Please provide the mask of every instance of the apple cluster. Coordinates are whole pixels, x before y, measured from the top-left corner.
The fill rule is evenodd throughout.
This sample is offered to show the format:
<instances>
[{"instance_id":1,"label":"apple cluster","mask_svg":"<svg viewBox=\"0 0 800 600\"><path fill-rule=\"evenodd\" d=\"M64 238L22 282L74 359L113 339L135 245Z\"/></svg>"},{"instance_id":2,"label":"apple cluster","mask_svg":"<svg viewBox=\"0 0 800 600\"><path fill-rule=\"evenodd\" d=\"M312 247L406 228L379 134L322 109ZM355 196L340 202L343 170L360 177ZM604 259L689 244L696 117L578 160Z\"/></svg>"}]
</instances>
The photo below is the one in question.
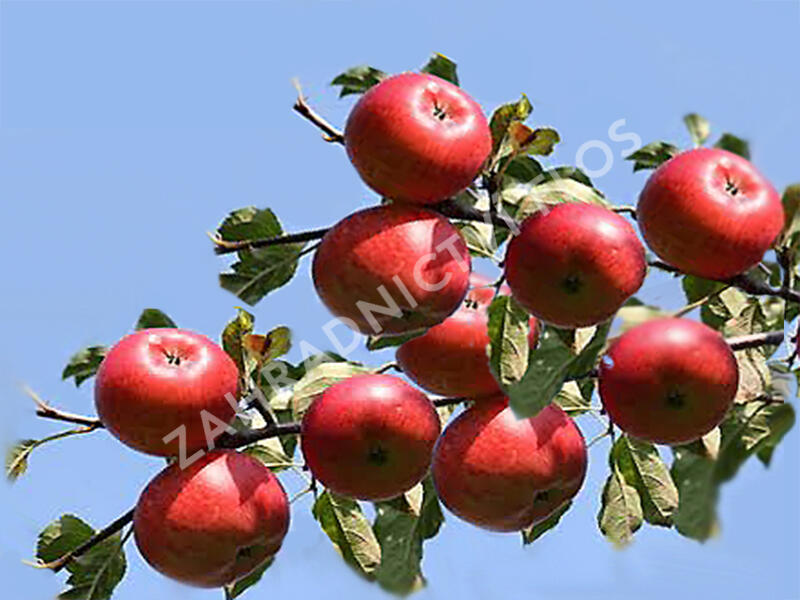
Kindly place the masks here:
<instances>
[{"instance_id":1,"label":"apple cluster","mask_svg":"<svg viewBox=\"0 0 800 600\"><path fill-rule=\"evenodd\" d=\"M364 182L386 200L381 204L347 216L326 233L313 259L313 282L323 304L342 322L362 334L403 337L395 356L400 369L417 387L396 376L376 373L357 375L331 385L314 398L300 425L302 454L314 478L332 492L358 500L386 500L405 493L430 473L438 496L454 515L479 527L497 531L519 531L546 520L579 493L587 468L587 445L573 419L554 403L529 418L518 418L489 364L489 308L493 301L507 295L529 314L527 350L536 349L544 327L574 329L608 322L643 283L647 268L644 246L630 222L606 206L576 201L547 205L525 217L509 243L504 262L504 285L472 272L470 254L460 230L435 207L471 186L496 151L490 126L479 105L457 86L430 74L406 73L384 79L365 93L351 111L343 137L348 156ZM103 425L123 443L139 451L165 457L204 451L189 467L174 461L144 489L133 517L137 547L152 566L169 577L197 586L221 586L237 581L276 554L289 527L289 501L280 483L268 468L244 452L214 449L214 442L235 415L243 392L237 364L216 344L203 336L177 329L146 329L124 338L104 358L96 378L96 406ZM698 149L679 154L658 168L646 184L638 204L638 223L647 246L664 261L686 273L717 280L731 279L756 264L783 228L783 212L777 192L746 159L719 149ZM600 399L611 420L625 433L654 444L678 444L698 439L720 423L737 393L739 373L733 351L716 330L685 318L661 318L636 326L613 341L603 354L597 372ZM431 398L424 392L465 401L467 408L444 428Z\"/></svg>"}]
</instances>

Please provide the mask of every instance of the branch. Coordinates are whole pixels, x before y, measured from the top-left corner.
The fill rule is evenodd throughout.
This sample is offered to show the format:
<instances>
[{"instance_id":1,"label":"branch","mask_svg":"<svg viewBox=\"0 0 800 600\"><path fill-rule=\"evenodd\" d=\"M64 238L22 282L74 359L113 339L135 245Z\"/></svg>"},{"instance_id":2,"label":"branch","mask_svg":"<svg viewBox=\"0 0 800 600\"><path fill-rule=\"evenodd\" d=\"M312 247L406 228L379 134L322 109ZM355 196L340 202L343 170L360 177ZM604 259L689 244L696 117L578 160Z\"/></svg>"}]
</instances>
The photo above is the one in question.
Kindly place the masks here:
<instances>
[{"instance_id":1,"label":"branch","mask_svg":"<svg viewBox=\"0 0 800 600\"><path fill-rule=\"evenodd\" d=\"M292 109L318 128L323 132L323 139L328 142L337 143L344 145L344 134L333 126L310 107L303 96L300 86L295 82L298 93L297 99Z\"/></svg>"},{"instance_id":2,"label":"branch","mask_svg":"<svg viewBox=\"0 0 800 600\"><path fill-rule=\"evenodd\" d=\"M451 398L437 398L432 400L433 405L438 408L458 404L469 400L469 398L463 397L453 397Z\"/></svg>"},{"instance_id":3,"label":"branch","mask_svg":"<svg viewBox=\"0 0 800 600\"><path fill-rule=\"evenodd\" d=\"M632 206L612 206L611 209L614 212L620 214L627 214L635 220L637 219L637 215L636 208Z\"/></svg>"},{"instance_id":4,"label":"branch","mask_svg":"<svg viewBox=\"0 0 800 600\"><path fill-rule=\"evenodd\" d=\"M219 255L223 255L232 253L247 249L253 249L271 246L292 244L306 242L321 239L327 232L331 228L322 228L292 234L288 234L267 238L260 238L251 240L231 241L226 241L216 236L212 236L212 240L215 245L214 252Z\"/></svg>"},{"instance_id":5,"label":"branch","mask_svg":"<svg viewBox=\"0 0 800 600\"><path fill-rule=\"evenodd\" d=\"M764 346L771 345L778 346L783 342L784 336L784 332L780 330L766 332L727 338L726 340L731 349L735 351Z\"/></svg>"},{"instance_id":6,"label":"branch","mask_svg":"<svg viewBox=\"0 0 800 600\"><path fill-rule=\"evenodd\" d=\"M29 395L36 405L36 415L40 417L65 422L72 423L85 426L90 431L104 427L101 421L97 418L82 416L62 411L51 406L45 402L31 389L26 386L23 389L25 393Z\"/></svg>"},{"instance_id":7,"label":"branch","mask_svg":"<svg viewBox=\"0 0 800 600\"><path fill-rule=\"evenodd\" d=\"M132 522L135 509L131 509L102 530L98 532L85 542L74 549L68 552L58 559L49 563L42 563L34 564L35 568L50 569L57 572L67 566L71 561L80 557L99 544L120 531L127 525Z\"/></svg>"},{"instance_id":8,"label":"branch","mask_svg":"<svg viewBox=\"0 0 800 600\"><path fill-rule=\"evenodd\" d=\"M448 199L429 207L433 210L447 217L461 220L481 222L517 231L519 227L518 223L511 217L501 212L484 211L473 207L461 204L452 199Z\"/></svg>"},{"instance_id":9,"label":"branch","mask_svg":"<svg viewBox=\"0 0 800 600\"><path fill-rule=\"evenodd\" d=\"M284 424L276 424L253 430L238 432L234 434L224 434L215 441L215 447L230 449L242 447L266 439L284 435L301 434L301 423L286 423Z\"/></svg>"}]
</instances>

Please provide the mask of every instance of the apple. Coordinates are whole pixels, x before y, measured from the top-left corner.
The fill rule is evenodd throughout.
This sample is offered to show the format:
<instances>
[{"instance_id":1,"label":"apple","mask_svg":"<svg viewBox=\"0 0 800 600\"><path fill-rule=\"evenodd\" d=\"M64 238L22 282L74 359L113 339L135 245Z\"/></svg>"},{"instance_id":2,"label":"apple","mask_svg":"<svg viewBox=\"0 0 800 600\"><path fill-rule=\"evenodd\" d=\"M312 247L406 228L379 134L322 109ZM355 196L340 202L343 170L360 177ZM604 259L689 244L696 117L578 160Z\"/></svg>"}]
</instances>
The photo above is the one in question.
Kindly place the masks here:
<instances>
[{"instance_id":1,"label":"apple","mask_svg":"<svg viewBox=\"0 0 800 600\"><path fill-rule=\"evenodd\" d=\"M382 196L399 201L421 204L433 204L461 192L474 181L492 149L492 138L488 123L479 105L459 87L433 75L413 73L402 73L388 78L369 89L354 106L348 118L344 132L345 148L352 163L365 183Z\"/></svg>"},{"instance_id":2,"label":"apple","mask_svg":"<svg viewBox=\"0 0 800 600\"><path fill-rule=\"evenodd\" d=\"M345 218L327 232L315 254L313 264L313 278L318 295L329 310L346 324L362 333L394 335L421 330L441 322L458 308L468 289L471 262L468 249L459 231L441 215L415 206L391 204L364 209Z\"/></svg>"},{"instance_id":3,"label":"apple","mask_svg":"<svg viewBox=\"0 0 800 600\"><path fill-rule=\"evenodd\" d=\"M451 422L440 438L435 448L432 468L433 480L440 498L447 508L461 519L486 529L505 532L521 530L544 520L578 493L584 480L587 463L587 451L583 436L571 418L556 405L550 404L535 416L527 419L517 419L503 396L497 396L489 400L475 404Z\"/></svg>"},{"instance_id":4,"label":"apple","mask_svg":"<svg viewBox=\"0 0 800 600\"><path fill-rule=\"evenodd\" d=\"M227 423L233 419L238 398L239 375L236 365L223 349L205 336L181 329L164 328L142 330L124 337L106 355L97 372L95 384L95 403L100 420L108 431L125 444L144 453L161 456L179 456L182 442L188 455L209 445L205 428L216 434L223 432L214 419ZM171 435L173 439L165 443L164 438Z\"/></svg>"},{"instance_id":5,"label":"apple","mask_svg":"<svg viewBox=\"0 0 800 600\"><path fill-rule=\"evenodd\" d=\"M642 285L646 272L645 252L631 225L622 217L610 210L597 205L579 202L557 204L546 211L534 213L522 222L519 233L509 242L505 264L505 274L513 295L522 306L537 318L560 327L571 328L591 326L609 319Z\"/></svg>"},{"instance_id":6,"label":"apple","mask_svg":"<svg viewBox=\"0 0 800 600\"><path fill-rule=\"evenodd\" d=\"M332 385L313 401L302 420L301 448L310 471L325 486L338 494L363 500L383 500L398 496L410 489L424 478L430 465L432 451L441 427L437 412L427 396L399 378L382 374L366 374L351 377Z\"/></svg>"},{"instance_id":7,"label":"apple","mask_svg":"<svg viewBox=\"0 0 800 600\"><path fill-rule=\"evenodd\" d=\"M680 318L664 318L650 321L630 329L611 344L599 366L599 393L604 407L613 422L630 435L650 442L664 444L680 444L696 440L710 431L722 421L736 395L739 377L737 362L730 347L718 332L702 323Z\"/></svg>"},{"instance_id":8,"label":"apple","mask_svg":"<svg viewBox=\"0 0 800 600\"><path fill-rule=\"evenodd\" d=\"M767 179L745 158L721 149L700 148L679 154L660 166L650 177L640 195L637 210L637 219L646 243L660 258L684 272L709 279L728 279L749 269L759 262L783 228L784 216L780 196Z\"/></svg>"},{"instance_id":9,"label":"apple","mask_svg":"<svg viewBox=\"0 0 800 600\"><path fill-rule=\"evenodd\" d=\"M489 344L487 306L468 298L462 306L452 315L439 324L427 330L424 334L403 343L396 351L396 362L407 376L424 389L443 396L475 398L499 394L501 390L490 369L487 348ZM530 329L528 339L530 348L534 348L538 339L538 323L532 316L529 321ZM494 288L482 288L468 293L489 291L493 296Z\"/></svg>"},{"instance_id":10,"label":"apple","mask_svg":"<svg viewBox=\"0 0 800 600\"><path fill-rule=\"evenodd\" d=\"M196 587L219 587L230 584L247 575L277 553L288 530L290 518L289 503L285 492L277 478L262 463L247 455L228 450L210 452L184 470L176 463L166 468L151 481L140 496L134 512L134 530L136 543L144 559L156 570L168 577Z\"/></svg>"}]
</instances>

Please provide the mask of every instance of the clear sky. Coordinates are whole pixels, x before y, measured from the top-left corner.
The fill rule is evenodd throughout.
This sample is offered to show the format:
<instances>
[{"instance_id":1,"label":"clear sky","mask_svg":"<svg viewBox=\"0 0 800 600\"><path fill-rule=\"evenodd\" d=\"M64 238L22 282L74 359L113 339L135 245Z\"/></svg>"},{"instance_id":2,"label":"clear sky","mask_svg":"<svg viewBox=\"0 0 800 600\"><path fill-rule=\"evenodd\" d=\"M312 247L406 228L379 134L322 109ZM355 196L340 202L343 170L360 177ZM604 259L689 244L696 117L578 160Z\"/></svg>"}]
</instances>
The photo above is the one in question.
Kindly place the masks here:
<instances>
[{"instance_id":1,"label":"clear sky","mask_svg":"<svg viewBox=\"0 0 800 600\"><path fill-rule=\"evenodd\" d=\"M206 235L229 210L249 205L273 208L289 230L322 227L377 199L360 182L341 149L320 142L317 132L291 112L293 76L299 78L312 104L335 123L342 123L353 100L340 100L327 82L345 68L365 62L390 72L419 67L434 50L456 59L463 87L488 110L526 91L535 106L532 123L556 126L564 138L550 164L572 163L582 143L601 139L613 150L613 169L595 182L617 204L633 204L646 176L618 158L628 145L610 140L608 126L620 119L645 142L664 138L688 144L680 116L694 110L710 118L717 134L727 129L752 140L755 161L779 189L800 179L798 99L800 95L800 1L781 0L702 2L360 2L220 1L48 2L0 1L0 217L4 288L0 356L0 441L51 434L59 426L38 421L18 385L28 383L46 399L74 412L93 412L91 383L77 390L59 376L71 353L89 343L111 343L127 332L143 307L159 307L183 326L216 337L239 301L217 286L216 274L227 262L214 256ZM518 536L485 533L449 517L441 534L426 546L424 569L430 584L417 598L701 598L799 598L799 435L795 428L780 447L768 472L754 459L721 494L722 535L703 545L664 530L643 529L627 552L614 551L595 527L600 489L606 473L607 442L592 447L590 473L580 497L558 529L523 551ZM100 527L128 509L162 462L129 451L101 432L47 446L33 455L29 473L14 486L0 485L0 578L9 597L42 600L56 595L63 579L20 564L32 556L37 531L63 512L74 512ZM345 567L311 517L307 498L294 505L292 530L278 559L252 597L382 597ZM299 338L326 347L320 327L329 317L314 294L306 261L293 282L254 308L261 330L287 323ZM130 544L130 573L116 593L120 600L221 599L221 592L182 588L148 569ZM676 281L655 275L641 297L677 308L682 302ZM596 169L603 157L597 150L586 154L586 165ZM392 355L353 355L378 365Z\"/></svg>"}]
</instances>

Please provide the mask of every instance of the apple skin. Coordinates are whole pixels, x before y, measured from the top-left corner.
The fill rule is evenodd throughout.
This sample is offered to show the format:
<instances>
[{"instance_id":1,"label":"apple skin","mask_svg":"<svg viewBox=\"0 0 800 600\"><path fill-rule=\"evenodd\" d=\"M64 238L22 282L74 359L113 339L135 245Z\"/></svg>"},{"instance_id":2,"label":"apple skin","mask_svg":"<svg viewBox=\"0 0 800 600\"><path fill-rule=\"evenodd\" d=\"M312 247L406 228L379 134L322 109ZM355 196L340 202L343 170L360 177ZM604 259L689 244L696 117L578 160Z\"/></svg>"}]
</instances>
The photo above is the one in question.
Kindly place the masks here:
<instances>
[{"instance_id":1,"label":"apple skin","mask_svg":"<svg viewBox=\"0 0 800 600\"><path fill-rule=\"evenodd\" d=\"M314 400L302 420L301 446L307 465L316 478L327 487L338 494L362 500L382 500L395 497L410 489L424 478L429 468L434 445L441 430L440 420L434 407L426 395L397 377L380 374L356 375L331 386Z\"/></svg>"},{"instance_id":2,"label":"apple skin","mask_svg":"<svg viewBox=\"0 0 800 600\"><path fill-rule=\"evenodd\" d=\"M546 212L538 212L526 218L521 225L519 234L510 241L506 257L505 274L514 297L530 313L544 321L560 327L571 328L591 326L607 320L642 286L646 272L645 251L632 226L622 217L607 208L587 203L575 202L558 204Z\"/></svg>"},{"instance_id":3,"label":"apple skin","mask_svg":"<svg viewBox=\"0 0 800 600\"><path fill-rule=\"evenodd\" d=\"M700 148L681 153L660 166L650 177L641 193L637 209L637 219L646 243L660 258L684 272L709 279L727 279L748 270L759 262L783 228L784 215L779 194L766 178L745 158L721 149Z\"/></svg>"},{"instance_id":4,"label":"apple skin","mask_svg":"<svg viewBox=\"0 0 800 600\"><path fill-rule=\"evenodd\" d=\"M544 520L578 493L584 481L587 463L587 451L583 436L571 418L556 405L550 404L534 417L518 420L502 395L472 406L450 423L436 444L432 468L433 480L440 498L450 511L460 518L484 529L503 532L518 531Z\"/></svg>"},{"instance_id":5,"label":"apple skin","mask_svg":"<svg viewBox=\"0 0 800 600\"><path fill-rule=\"evenodd\" d=\"M468 299L455 313L420 336L404 342L396 351L396 359L403 372L422 388L442 396L476 398L500 394L501 390L490 369L487 348L489 344L487 306ZM532 316L529 321L530 329L528 339L530 349L537 345L539 328L537 320ZM487 290L493 295L495 289L483 288L480 292Z\"/></svg>"},{"instance_id":6,"label":"apple skin","mask_svg":"<svg viewBox=\"0 0 800 600\"><path fill-rule=\"evenodd\" d=\"M215 451L207 454L184 470L176 463L166 468L150 482L141 495L134 512L134 532L137 545L143 557L156 570L168 577L196 587L221 587L244 577L277 553L289 528L290 514L288 498L278 479L262 464L252 457L233 451Z\"/></svg>"},{"instance_id":7,"label":"apple skin","mask_svg":"<svg viewBox=\"0 0 800 600\"><path fill-rule=\"evenodd\" d=\"M731 406L737 391L739 374L737 362L731 349L719 333L702 323L680 318L664 318L650 321L630 329L611 344L599 367L599 393L604 407L613 422L630 435L650 442L662 444L682 444L698 439L720 423Z\"/></svg>"},{"instance_id":8,"label":"apple skin","mask_svg":"<svg viewBox=\"0 0 800 600\"><path fill-rule=\"evenodd\" d=\"M441 322L458 308L468 289L471 261L468 249L460 233L448 220L434 212L410 205L384 205L358 211L336 224L324 237L314 256L312 271L317 293L330 312L361 333L393 335L422 330ZM371 323L359 307L360 302L386 307L390 304L379 292L384 289L402 310L402 316L373 312L375 322ZM398 283L398 278L413 299L413 304Z\"/></svg>"},{"instance_id":9,"label":"apple skin","mask_svg":"<svg viewBox=\"0 0 800 600\"><path fill-rule=\"evenodd\" d=\"M381 195L394 200L418 204L433 204L461 192L473 182L491 152L492 138L487 120L478 104L461 89L447 81L429 74L404 73L387 78L369 89L354 106L348 118L344 132L345 148L352 163L365 183Z\"/></svg>"},{"instance_id":10,"label":"apple skin","mask_svg":"<svg viewBox=\"0 0 800 600\"><path fill-rule=\"evenodd\" d=\"M165 444L163 438L183 425L186 433L187 454L208 446L202 419L203 410L224 422L230 422L235 414L234 408L226 398L229 394L238 402L239 375L236 365L222 348L205 336L181 329L164 328L142 330L125 337L110 350L99 367L95 383L95 404L100 419L111 434L128 446L144 453L160 456L178 456L180 439L176 438ZM208 427L216 428L212 420Z\"/></svg>"}]
</instances>

